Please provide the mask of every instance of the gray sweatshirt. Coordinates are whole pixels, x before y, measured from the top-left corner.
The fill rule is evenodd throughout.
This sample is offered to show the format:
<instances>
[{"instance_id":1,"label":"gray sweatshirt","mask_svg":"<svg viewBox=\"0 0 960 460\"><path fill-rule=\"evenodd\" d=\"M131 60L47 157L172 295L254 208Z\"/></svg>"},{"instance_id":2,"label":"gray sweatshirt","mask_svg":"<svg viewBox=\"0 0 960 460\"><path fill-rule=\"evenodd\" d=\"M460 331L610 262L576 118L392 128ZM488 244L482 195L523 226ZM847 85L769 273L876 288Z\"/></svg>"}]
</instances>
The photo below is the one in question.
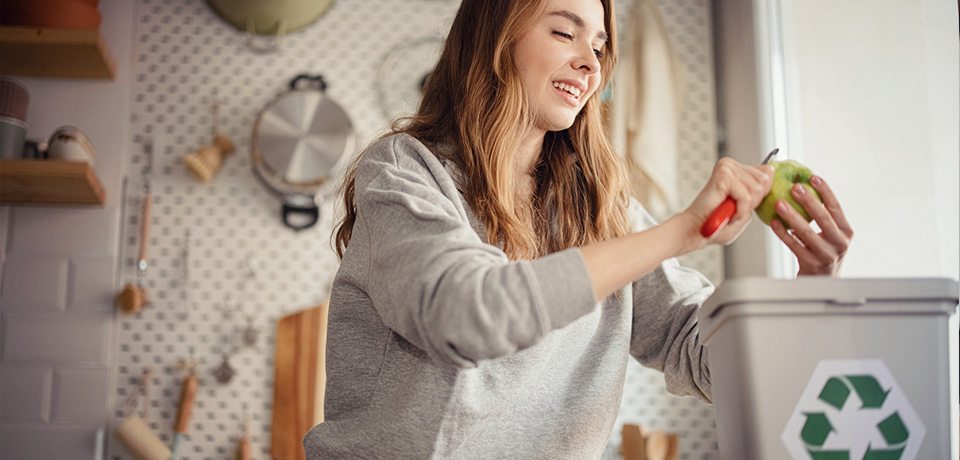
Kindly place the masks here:
<instances>
[{"instance_id":1,"label":"gray sweatshirt","mask_svg":"<svg viewBox=\"0 0 960 460\"><path fill-rule=\"evenodd\" d=\"M358 213L351 240L334 281L330 303L326 364L325 422L313 428L303 439L308 459L585 459L601 457L618 413L629 354L646 366L664 372L668 391L711 401L707 351L699 342L696 312L714 288L703 276L669 259L653 272L598 303L594 296L581 250L572 248L534 260L510 261L499 247L487 243L483 228L457 190L458 171L412 137L400 133L375 142L362 159L357 172L355 195ZM629 208L634 231L656 224L636 201Z\"/></svg>"}]
</instances>

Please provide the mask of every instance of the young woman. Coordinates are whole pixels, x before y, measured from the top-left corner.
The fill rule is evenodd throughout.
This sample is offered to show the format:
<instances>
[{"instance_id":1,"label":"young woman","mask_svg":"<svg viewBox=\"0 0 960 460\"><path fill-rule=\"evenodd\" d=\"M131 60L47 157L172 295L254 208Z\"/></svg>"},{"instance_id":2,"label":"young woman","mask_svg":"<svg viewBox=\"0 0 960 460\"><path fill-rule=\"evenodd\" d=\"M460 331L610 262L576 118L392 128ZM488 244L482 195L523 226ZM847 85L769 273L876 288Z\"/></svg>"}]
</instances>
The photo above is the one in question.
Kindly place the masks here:
<instances>
[{"instance_id":1,"label":"young woman","mask_svg":"<svg viewBox=\"0 0 960 460\"><path fill-rule=\"evenodd\" d=\"M749 222L751 212L770 189L773 169L720 160L702 192L686 210L658 225L628 196L620 166L603 130L597 91L608 83L617 54L612 0L464 0L454 21L439 63L427 81L418 113L394 133L370 145L353 166L344 184L345 216L335 236L342 262L331 295L327 351L325 421L309 432L303 441L308 456L315 459L596 458L603 452L618 411L629 356L664 373L669 391L711 401L707 352L698 339L697 308L714 290L704 276L679 266L673 257L707 246L732 242ZM835 274L852 235L833 194L822 180L814 183L827 206L805 195L795 195L816 219L823 233L817 235L790 206L778 208L796 232L777 231L798 254L802 273ZM729 195L738 202L738 211L729 224L708 240L697 234L702 221Z\"/></svg>"}]
</instances>

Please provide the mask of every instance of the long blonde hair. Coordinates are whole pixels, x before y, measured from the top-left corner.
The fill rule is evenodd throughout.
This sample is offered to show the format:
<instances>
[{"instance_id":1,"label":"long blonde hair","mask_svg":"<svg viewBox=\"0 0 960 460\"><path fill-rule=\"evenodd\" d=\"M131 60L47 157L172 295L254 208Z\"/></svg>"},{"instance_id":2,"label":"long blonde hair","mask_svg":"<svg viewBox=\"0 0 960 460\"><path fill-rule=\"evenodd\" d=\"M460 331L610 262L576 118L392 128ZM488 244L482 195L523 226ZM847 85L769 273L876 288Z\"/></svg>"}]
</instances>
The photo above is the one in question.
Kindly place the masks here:
<instances>
[{"instance_id":1,"label":"long blonde hair","mask_svg":"<svg viewBox=\"0 0 960 460\"><path fill-rule=\"evenodd\" d=\"M459 184L468 204L485 227L488 242L500 245L511 259L526 259L625 234L630 229L626 213L628 192L619 157L613 151L604 125L599 92L588 100L569 129L547 133L534 175L536 180L532 219L523 212L516 193L514 156L523 132L533 120L513 57L514 45L542 14L547 0L464 0L454 20L437 65L426 81L421 102L415 116L394 122L393 133L406 133L429 146L450 145L450 160L463 171L465 183ZM347 173L343 187L344 214L335 234L335 248L341 258L350 240L356 219L355 186L356 160ZM600 59L602 76L599 88L606 88L617 60L615 18L612 0L601 0L608 39L605 52Z\"/></svg>"}]
</instances>

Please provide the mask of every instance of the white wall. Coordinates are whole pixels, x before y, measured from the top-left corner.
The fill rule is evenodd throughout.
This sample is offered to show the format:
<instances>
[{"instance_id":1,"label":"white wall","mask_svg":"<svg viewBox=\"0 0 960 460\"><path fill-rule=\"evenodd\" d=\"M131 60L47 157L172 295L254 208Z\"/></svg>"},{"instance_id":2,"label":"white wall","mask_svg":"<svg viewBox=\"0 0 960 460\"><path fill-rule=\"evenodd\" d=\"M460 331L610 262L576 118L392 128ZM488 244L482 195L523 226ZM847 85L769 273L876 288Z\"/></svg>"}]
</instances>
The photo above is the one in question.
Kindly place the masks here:
<instances>
[{"instance_id":1,"label":"white wall","mask_svg":"<svg viewBox=\"0 0 960 460\"><path fill-rule=\"evenodd\" d=\"M843 270L846 277L960 276L960 207L958 185L960 146L960 56L957 3L951 0L866 0L837 2L829 0L781 0L784 63L791 153L825 178L839 196L856 235Z\"/></svg>"},{"instance_id":2,"label":"white wall","mask_svg":"<svg viewBox=\"0 0 960 460\"><path fill-rule=\"evenodd\" d=\"M960 278L960 192L958 186L960 147L960 84L957 3L946 0L905 1L901 0L730 0L718 3L717 28L718 93L721 122L726 132L726 155L754 164L773 146L780 147L782 156L798 159L826 179L838 196L856 233L842 272L845 277L903 277L930 276ZM771 232L757 223L727 249L727 276L763 275L789 278L796 270L783 262L793 258Z\"/></svg>"}]
</instances>

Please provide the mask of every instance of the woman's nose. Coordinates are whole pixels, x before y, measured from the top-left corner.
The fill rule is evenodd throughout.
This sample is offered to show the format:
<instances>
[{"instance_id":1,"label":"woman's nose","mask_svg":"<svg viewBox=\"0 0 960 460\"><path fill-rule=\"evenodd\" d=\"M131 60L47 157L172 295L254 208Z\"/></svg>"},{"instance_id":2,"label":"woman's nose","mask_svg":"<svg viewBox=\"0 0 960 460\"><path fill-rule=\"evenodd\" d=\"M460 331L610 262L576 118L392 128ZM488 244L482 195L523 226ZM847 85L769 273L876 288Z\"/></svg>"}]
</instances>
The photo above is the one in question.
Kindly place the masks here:
<instances>
[{"instance_id":1,"label":"woman's nose","mask_svg":"<svg viewBox=\"0 0 960 460\"><path fill-rule=\"evenodd\" d=\"M587 75L593 74L599 72L600 68L600 63L594 49L590 46L585 46L586 50L581 51L572 64L575 69L583 71Z\"/></svg>"}]
</instances>

